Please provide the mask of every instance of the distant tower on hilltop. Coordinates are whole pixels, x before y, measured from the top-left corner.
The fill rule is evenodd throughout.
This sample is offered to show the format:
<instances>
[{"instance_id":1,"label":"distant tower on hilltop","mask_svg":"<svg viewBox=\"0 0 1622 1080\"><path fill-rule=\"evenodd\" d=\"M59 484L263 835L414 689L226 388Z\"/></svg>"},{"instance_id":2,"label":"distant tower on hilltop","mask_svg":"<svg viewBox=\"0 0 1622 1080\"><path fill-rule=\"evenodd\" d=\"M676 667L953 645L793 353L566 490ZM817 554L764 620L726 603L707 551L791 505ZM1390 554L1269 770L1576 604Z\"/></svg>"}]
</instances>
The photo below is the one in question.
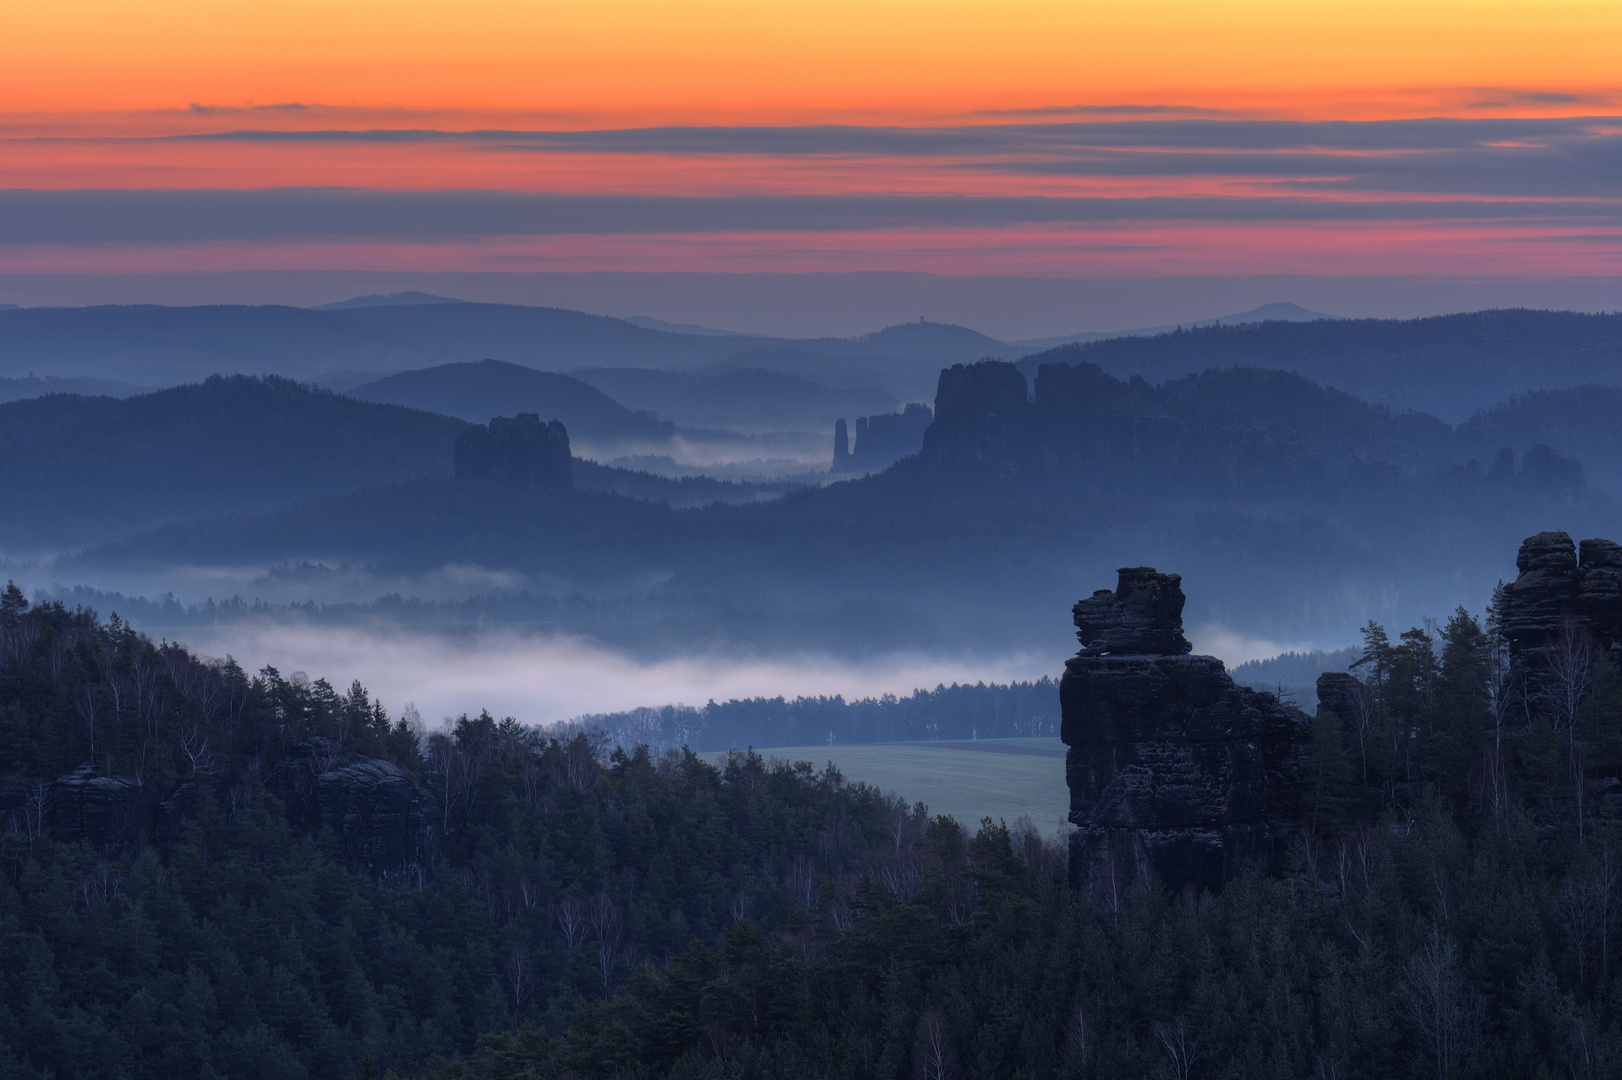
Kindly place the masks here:
<instances>
[{"instance_id":1,"label":"distant tower on hilltop","mask_svg":"<svg viewBox=\"0 0 1622 1080\"><path fill-rule=\"evenodd\" d=\"M543 487L572 488L572 474L570 444L564 424L555 419L543 425L536 413L520 413L511 418L495 417L486 425L472 425L459 434L455 447L455 472L457 477L473 477L533 483Z\"/></svg>"}]
</instances>

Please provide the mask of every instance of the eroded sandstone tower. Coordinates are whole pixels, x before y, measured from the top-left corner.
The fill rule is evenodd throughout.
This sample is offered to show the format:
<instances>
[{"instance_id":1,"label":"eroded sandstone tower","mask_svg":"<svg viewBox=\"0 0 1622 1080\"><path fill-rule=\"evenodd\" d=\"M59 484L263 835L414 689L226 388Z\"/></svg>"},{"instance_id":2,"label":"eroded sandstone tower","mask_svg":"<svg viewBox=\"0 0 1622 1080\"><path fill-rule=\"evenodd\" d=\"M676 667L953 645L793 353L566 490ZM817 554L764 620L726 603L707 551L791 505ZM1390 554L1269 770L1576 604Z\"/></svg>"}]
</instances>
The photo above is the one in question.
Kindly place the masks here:
<instances>
[{"instance_id":1,"label":"eroded sandstone tower","mask_svg":"<svg viewBox=\"0 0 1622 1080\"><path fill-rule=\"evenodd\" d=\"M1138 567L1121 569L1116 591L1102 590L1074 605L1074 618L1083 649L1067 662L1060 688L1072 820L1080 829L1071 839L1071 883L1102 904L1123 893L1133 878L1152 874L1172 890L1219 888L1249 864L1277 872L1298 816L1302 758L1310 737L1310 720L1301 710L1280 703L1275 696L1236 685L1216 657L1194 656L1182 630L1183 595L1179 575Z\"/></svg>"}]
</instances>

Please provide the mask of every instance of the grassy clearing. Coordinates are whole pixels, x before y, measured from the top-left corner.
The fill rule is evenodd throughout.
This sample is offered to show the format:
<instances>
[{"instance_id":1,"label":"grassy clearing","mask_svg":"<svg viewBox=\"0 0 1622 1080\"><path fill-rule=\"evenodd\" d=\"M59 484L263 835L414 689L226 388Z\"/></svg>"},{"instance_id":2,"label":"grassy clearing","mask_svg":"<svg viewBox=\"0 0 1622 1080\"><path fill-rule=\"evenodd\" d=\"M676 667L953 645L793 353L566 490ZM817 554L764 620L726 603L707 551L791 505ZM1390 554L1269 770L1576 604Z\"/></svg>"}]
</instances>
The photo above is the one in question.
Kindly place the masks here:
<instances>
[{"instance_id":1,"label":"grassy clearing","mask_svg":"<svg viewBox=\"0 0 1622 1080\"><path fill-rule=\"evenodd\" d=\"M810 761L818 770L831 761L849 781L861 781L914 802L924 801L932 814L948 814L972 829L984 816L1011 823L1026 814L1045 835L1059 830L1069 810L1069 795L1064 776L1064 747L1056 737L955 742L756 748L763 757ZM714 763L724 762L725 752L704 755Z\"/></svg>"}]
</instances>

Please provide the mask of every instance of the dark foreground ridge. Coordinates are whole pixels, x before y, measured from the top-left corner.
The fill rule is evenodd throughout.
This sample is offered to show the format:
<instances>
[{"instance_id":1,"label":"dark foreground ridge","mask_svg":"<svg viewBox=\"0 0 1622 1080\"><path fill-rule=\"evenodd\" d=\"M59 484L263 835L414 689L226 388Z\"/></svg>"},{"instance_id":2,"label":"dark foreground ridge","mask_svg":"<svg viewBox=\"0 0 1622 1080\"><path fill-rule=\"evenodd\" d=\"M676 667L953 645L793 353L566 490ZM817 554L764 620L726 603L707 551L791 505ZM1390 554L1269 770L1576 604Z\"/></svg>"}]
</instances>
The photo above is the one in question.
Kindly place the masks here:
<instances>
[{"instance_id":1,"label":"dark foreground ridge","mask_svg":"<svg viewBox=\"0 0 1622 1080\"><path fill-rule=\"evenodd\" d=\"M1173 890L1219 889L1249 864L1273 873L1281 867L1289 838L1297 829L1301 760L1311 734L1306 714L1269 694L1236 685L1216 657L1194 656L1182 630L1183 595L1179 575L1139 567L1120 569L1117 591L1101 590L1073 607L1082 651L1067 663L1060 690L1072 822L1080 829L1071 839L1071 884L1101 904L1114 904L1135 878L1155 877Z\"/></svg>"}]
</instances>

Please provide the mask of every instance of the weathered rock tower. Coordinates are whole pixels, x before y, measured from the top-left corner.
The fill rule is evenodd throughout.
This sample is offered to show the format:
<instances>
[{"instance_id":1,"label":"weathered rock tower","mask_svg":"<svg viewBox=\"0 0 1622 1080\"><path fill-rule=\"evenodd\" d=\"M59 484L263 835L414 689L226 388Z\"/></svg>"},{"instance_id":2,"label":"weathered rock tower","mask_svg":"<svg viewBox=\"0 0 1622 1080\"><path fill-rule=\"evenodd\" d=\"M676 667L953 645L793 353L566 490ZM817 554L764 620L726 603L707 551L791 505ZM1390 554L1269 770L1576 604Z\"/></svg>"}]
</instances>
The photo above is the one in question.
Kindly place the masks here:
<instances>
[{"instance_id":1,"label":"weathered rock tower","mask_svg":"<svg viewBox=\"0 0 1622 1080\"><path fill-rule=\"evenodd\" d=\"M1083 649L1067 663L1060 689L1072 821L1080 828L1071 841L1071 883L1103 905L1120 896L1134 877L1153 876L1171 890L1219 888L1249 864L1276 873L1297 820L1302 761L1310 736L1310 720L1301 710L1280 703L1275 696L1236 685L1216 657L1194 656L1182 630L1183 595L1179 576L1138 567L1121 569L1116 591L1102 590L1074 605L1074 619Z\"/></svg>"}]
</instances>

